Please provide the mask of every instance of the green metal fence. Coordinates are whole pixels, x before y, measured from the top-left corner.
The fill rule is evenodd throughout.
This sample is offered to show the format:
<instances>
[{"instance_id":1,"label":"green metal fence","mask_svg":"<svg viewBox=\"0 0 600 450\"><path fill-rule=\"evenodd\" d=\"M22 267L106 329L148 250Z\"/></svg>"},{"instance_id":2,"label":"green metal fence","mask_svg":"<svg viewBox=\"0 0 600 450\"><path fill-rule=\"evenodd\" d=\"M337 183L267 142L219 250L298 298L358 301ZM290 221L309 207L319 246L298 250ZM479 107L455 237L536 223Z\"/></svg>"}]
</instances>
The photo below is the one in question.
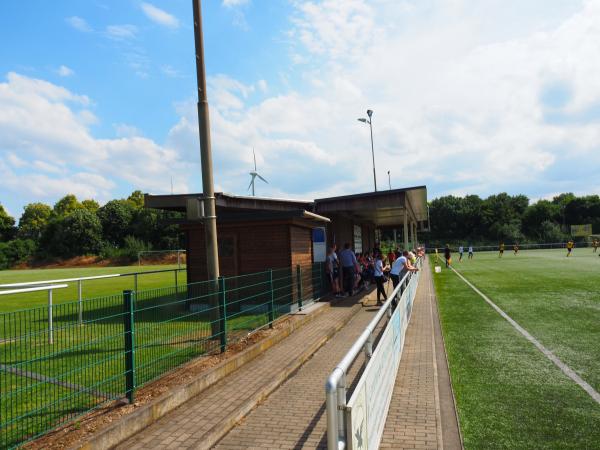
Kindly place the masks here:
<instances>
[{"instance_id":1,"label":"green metal fence","mask_svg":"<svg viewBox=\"0 0 600 450\"><path fill-rule=\"evenodd\" d=\"M269 325L282 316L296 311L326 293L323 263L316 263L312 267L276 269L246 275L156 289L133 291L83 301L82 322L78 321L80 304L76 301L54 305L52 309L53 329L48 329L49 309L42 307L0 314L0 448L13 448L93 410L120 399L134 400L136 389L196 357L225 351L228 344L247 336L249 332Z\"/></svg>"}]
</instances>

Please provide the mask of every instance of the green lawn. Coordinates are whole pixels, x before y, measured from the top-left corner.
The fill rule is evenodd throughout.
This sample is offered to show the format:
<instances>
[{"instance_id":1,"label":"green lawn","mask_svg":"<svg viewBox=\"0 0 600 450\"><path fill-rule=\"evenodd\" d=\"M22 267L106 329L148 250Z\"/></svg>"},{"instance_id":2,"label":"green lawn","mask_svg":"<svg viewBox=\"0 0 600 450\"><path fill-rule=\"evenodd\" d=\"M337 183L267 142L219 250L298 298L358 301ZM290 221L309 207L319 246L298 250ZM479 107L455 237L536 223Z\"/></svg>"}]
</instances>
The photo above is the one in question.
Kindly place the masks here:
<instances>
[{"instance_id":1,"label":"green lawn","mask_svg":"<svg viewBox=\"0 0 600 450\"><path fill-rule=\"evenodd\" d=\"M450 270L443 269L442 274L434 274L434 279L462 432L466 449L513 448L598 448L600 440L600 406L543 355ZM567 259L565 250L522 251L517 257L507 251L502 259L492 252L475 254L475 260L459 262L454 258L454 267L537 339L596 389L600 391L600 258L589 249L576 249L573 257Z\"/></svg>"},{"instance_id":2,"label":"green lawn","mask_svg":"<svg viewBox=\"0 0 600 450\"><path fill-rule=\"evenodd\" d=\"M138 290L158 288L175 285L175 277L173 269L177 269L177 265L156 265L154 266L92 267L80 268L58 269L8 270L0 271L0 284L18 283L94 276L112 274L120 274L161 270L172 270L168 272L142 275L138 276ZM121 293L125 289L134 289L134 276L129 276L122 277L83 281L82 290L82 298L91 298ZM0 312L14 311L39 306L47 305L47 291L30 293L0 296ZM77 282L69 282L67 288L54 290L52 301L56 304L76 300L78 296L78 289ZM178 272L178 284L186 284L186 271L182 270Z\"/></svg>"}]
</instances>

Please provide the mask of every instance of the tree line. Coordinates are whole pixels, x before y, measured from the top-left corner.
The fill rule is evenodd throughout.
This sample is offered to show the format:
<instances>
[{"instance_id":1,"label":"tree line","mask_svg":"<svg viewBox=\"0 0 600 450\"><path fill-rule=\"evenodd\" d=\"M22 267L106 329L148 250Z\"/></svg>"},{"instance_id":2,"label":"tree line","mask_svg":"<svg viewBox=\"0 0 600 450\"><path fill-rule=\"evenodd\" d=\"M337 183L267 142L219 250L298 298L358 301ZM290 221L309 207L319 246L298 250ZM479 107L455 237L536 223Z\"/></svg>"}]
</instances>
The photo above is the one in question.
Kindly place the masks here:
<instances>
[{"instance_id":1,"label":"tree line","mask_svg":"<svg viewBox=\"0 0 600 450\"><path fill-rule=\"evenodd\" d=\"M531 203L526 195L511 196L504 192L484 199L476 195L458 196L445 196L432 200L429 204L431 231L421 236L421 240L439 246L448 243L470 243L474 245L496 244L502 241L509 243L540 243L563 242L571 237L570 225L592 224L593 232L600 233L600 195L576 196L571 193L560 194L549 200L541 200Z\"/></svg>"},{"instance_id":2,"label":"tree line","mask_svg":"<svg viewBox=\"0 0 600 450\"><path fill-rule=\"evenodd\" d=\"M173 221L181 216L175 213L144 208L142 191L134 191L128 198L111 200L101 207L95 200L88 199L80 202L75 195L67 195L61 199L52 207L43 203L31 203L26 205L18 223L0 204L0 269L11 267L19 263L33 259L46 260L61 259L86 255L95 255L105 258L134 260L139 251L154 249L172 249L181 248L181 237L178 226Z\"/></svg>"}]
</instances>

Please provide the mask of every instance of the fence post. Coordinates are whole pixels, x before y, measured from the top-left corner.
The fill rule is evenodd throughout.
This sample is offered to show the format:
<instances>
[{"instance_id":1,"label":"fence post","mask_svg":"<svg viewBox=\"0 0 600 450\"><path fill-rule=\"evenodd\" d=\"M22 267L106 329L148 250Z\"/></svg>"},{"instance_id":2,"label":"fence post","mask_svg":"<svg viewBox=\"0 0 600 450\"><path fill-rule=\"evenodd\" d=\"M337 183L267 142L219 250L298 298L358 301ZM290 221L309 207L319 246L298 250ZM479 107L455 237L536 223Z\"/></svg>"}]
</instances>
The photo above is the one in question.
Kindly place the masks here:
<instances>
[{"instance_id":1,"label":"fence post","mask_svg":"<svg viewBox=\"0 0 600 450\"><path fill-rule=\"evenodd\" d=\"M270 297L270 301L268 305L268 312L269 328L273 328L274 314L274 291L273 274L273 270L269 268L269 283Z\"/></svg>"},{"instance_id":2,"label":"fence post","mask_svg":"<svg viewBox=\"0 0 600 450\"><path fill-rule=\"evenodd\" d=\"M302 286L302 275L301 266L298 264L296 268L297 284L298 301L298 305L299 311L302 311L302 301L303 297Z\"/></svg>"},{"instance_id":3,"label":"fence post","mask_svg":"<svg viewBox=\"0 0 600 450\"><path fill-rule=\"evenodd\" d=\"M174 271L175 281L176 299L177 300L179 299L178 282L178 269L175 269Z\"/></svg>"},{"instance_id":4,"label":"fence post","mask_svg":"<svg viewBox=\"0 0 600 450\"><path fill-rule=\"evenodd\" d=\"M81 327L83 320L83 314L82 293L82 280L78 280L78 323Z\"/></svg>"},{"instance_id":5,"label":"fence post","mask_svg":"<svg viewBox=\"0 0 600 450\"><path fill-rule=\"evenodd\" d=\"M138 288L138 273L135 273L134 276L134 290L137 294Z\"/></svg>"},{"instance_id":6,"label":"fence post","mask_svg":"<svg viewBox=\"0 0 600 450\"><path fill-rule=\"evenodd\" d=\"M123 291L124 308L123 313L124 326L125 360L125 390L126 396L130 404L134 403L135 381L135 344L134 335L135 331L134 324L134 303L132 291L128 290Z\"/></svg>"},{"instance_id":7,"label":"fence post","mask_svg":"<svg viewBox=\"0 0 600 450\"><path fill-rule=\"evenodd\" d=\"M326 292L326 283L327 283L324 270L324 263L320 261L320 269L319 267L320 273L320 288L319 297L321 297L325 296Z\"/></svg>"},{"instance_id":8,"label":"fence post","mask_svg":"<svg viewBox=\"0 0 600 450\"><path fill-rule=\"evenodd\" d=\"M48 289L48 340L49 344L53 344L53 310L52 312L53 304L53 291L52 289Z\"/></svg>"},{"instance_id":9,"label":"fence post","mask_svg":"<svg viewBox=\"0 0 600 450\"><path fill-rule=\"evenodd\" d=\"M220 324L219 328L220 334L220 349L221 353L225 352L227 344L227 316L226 293L226 277L219 277L219 297L220 319Z\"/></svg>"}]
</instances>

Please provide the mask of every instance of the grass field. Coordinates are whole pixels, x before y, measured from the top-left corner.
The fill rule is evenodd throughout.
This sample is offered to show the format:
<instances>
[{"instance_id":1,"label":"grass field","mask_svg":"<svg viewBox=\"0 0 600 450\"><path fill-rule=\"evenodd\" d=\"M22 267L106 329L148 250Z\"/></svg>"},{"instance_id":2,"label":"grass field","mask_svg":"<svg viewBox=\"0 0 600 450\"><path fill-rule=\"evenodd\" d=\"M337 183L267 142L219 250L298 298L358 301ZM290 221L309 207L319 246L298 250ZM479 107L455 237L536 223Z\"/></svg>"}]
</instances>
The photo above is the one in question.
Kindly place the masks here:
<instances>
[{"instance_id":1,"label":"grass field","mask_svg":"<svg viewBox=\"0 0 600 450\"><path fill-rule=\"evenodd\" d=\"M154 266L92 267L80 268L20 270L8 270L0 271L0 284L18 283L36 281L74 278L113 274L121 274L162 270L176 269L178 265L156 265ZM118 294L125 290L134 288L134 276L93 280L83 281L82 292L83 298L93 298L102 296ZM47 292L41 292L31 293L0 296L0 312L9 312L39 306L47 305ZM174 271L168 272L142 275L138 276L138 289L143 290L171 286L175 285ZM76 282L69 282L68 288L54 290L53 302L57 304L76 300L78 295L78 287ZM186 284L186 271L182 270L178 272L178 284Z\"/></svg>"},{"instance_id":2,"label":"grass field","mask_svg":"<svg viewBox=\"0 0 600 450\"><path fill-rule=\"evenodd\" d=\"M434 276L444 334L463 438L467 449L513 448L552 448L595 449L600 447L600 407L587 393L564 374L455 274L441 265L443 270ZM458 263L454 258L454 267L496 304L578 374L596 390L600 392L600 258L589 249L575 249L573 257L565 258L566 250L545 250L523 251L517 256L507 251L501 260L494 252L476 254L474 260Z\"/></svg>"}]
</instances>

